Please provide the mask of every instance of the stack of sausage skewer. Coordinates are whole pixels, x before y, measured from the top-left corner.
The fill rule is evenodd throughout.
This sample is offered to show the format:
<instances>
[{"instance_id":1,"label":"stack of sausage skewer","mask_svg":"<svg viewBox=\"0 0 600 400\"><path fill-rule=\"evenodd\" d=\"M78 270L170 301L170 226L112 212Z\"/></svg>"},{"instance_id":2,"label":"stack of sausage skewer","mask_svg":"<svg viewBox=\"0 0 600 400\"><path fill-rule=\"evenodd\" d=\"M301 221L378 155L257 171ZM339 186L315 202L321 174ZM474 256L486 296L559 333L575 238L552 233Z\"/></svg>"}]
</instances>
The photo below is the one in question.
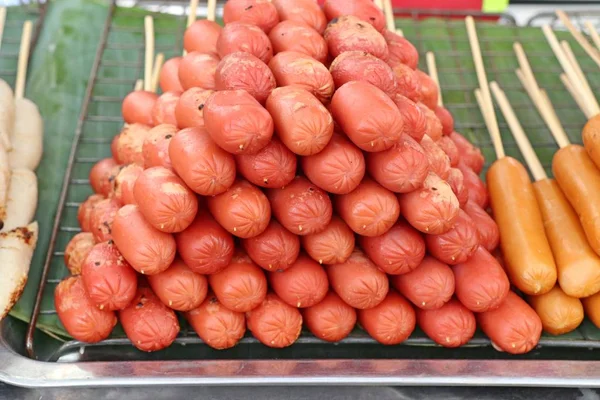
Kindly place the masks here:
<instances>
[{"instance_id":1,"label":"stack of sausage skewer","mask_svg":"<svg viewBox=\"0 0 600 400\"><path fill-rule=\"evenodd\" d=\"M225 28L214 23L215 1L209 1L207 21L190 21L184 37L185 56L167 60L159 73L153 66L152 39L147 39L144 89L130 93L123 103L124 128L112 142L112 158L100 161L89 175L94 194L81 205L79 215L82 232L75 236L65 251L65 262L73 275L59 284L54 295L58 314L67 331L77 339L91 343L108 337L118 317L128 337L141 351L159 350L171 344L180 330L175 311L180 311L205 343L219 349L233 347L248 330L266 346L285 347L294 343L304 325L319 338L329 341L343 340L357 323L377 341L388 345L404 342L418 324L436 343L453 348L467 343L475 331L476 317L498 347L511 352L527 352L538 339L530 334L517 344L510 334L523 319L510 306L523 307L509 291L509 280L493 254L498 244L498 228L485 210L489 197L479 175L485 163L480 151L454 129L452 115L442 106L436 81L417 68L418 52L396 30L389 0L382 2L387 14L369 0L352 1L327 0L322 10L311 0L229 0L224 7ZM157 96L147 80L158 76L163 95ZM501 314L516 318L514 326L503 327Z\"/></svg>"},{"instance_id":2,"label":"stack of sausage skewer","mask_svg":"<svg viewBox=\"0 0 600 400\"><path fill-rule=\"evenodd\" d=\"M17 75L14 93L8 83L0 79L0 263L3 275L0 286L0 319L4 318L19 299L27 281L32 256L37 243L38 229L37 222L33 222L37 206L38 194L37 178L34 172L41 160L43 143L43 122L37 106L24 96L26 77L32 30L32 21L26 21L23 26L18 62ZM6 8L0 8L0 43L6 17Z\"/></svg>"}]
</instances>

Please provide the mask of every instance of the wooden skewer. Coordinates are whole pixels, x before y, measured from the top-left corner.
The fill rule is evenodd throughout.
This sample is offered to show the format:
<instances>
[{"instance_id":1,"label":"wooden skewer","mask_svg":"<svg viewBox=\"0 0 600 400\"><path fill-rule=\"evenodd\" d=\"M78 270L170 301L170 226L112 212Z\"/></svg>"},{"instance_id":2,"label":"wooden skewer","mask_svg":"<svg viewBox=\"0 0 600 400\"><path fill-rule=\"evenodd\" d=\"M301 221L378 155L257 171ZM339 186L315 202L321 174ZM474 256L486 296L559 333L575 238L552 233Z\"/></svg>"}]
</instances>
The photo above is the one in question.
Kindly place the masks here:
<instances>
[{"instance_id":1,"label":"wooden skewer","mask_svg":"<svg viewBox=\"0 0 600 400\"><path fill-rule=\"evenodd\" d=\"M491 127L495 122L495 117L494 110L486 105L482 95L481 89L474 90L475 96L489 133L493 144L497 159L505 158L505 152L500 135L499 130L495 130ZM492 121L492 115L494 115L494 119Z\"/></svg>"},{"instance_id":2,"label":"wooden skewer","mask_svg":"<svg viewBox=\"0 0 600 400\"><path fill-rule=\"evenodd\" d=\"M585 20L584 25L588 31L589 34L596 47L596 48L600 50L600 36L598 32L594 26L590 21L586 21Z\"/></svg>"},{"instance_id":3,"label":"wooden skewer","mask_svg":"<svg viewBox=\"0 0 600 400\"><path fill-rule=\"evenodd\" d=\"M589 109L588 105L581 95L581 93L577 90L575 88L573 84L570 80L567 75L563 73L560 76L561 81L565 87L577 104L586 117L586 118L590 119L594 116L593 112Z\"/></svg>"},{"instance_id":4,"label":"wooden skewer","mask_svg":"<svg viewBox=\"0 0 600 400\"><path fill-rule=\"evenodd\" d=\"M164 62L164 54L162 53L158 53L155 59L153 70L152 79L151 91L156 92L158 88L160 76L160 72L162 68L162 66Z\"/></svg>"},{"instance_id":5,"label":"wooden skewer","mask_svg":"<svg viewBox=\"0 0 600 400\"><path fill-rule=\"evenodd\" d=\"M153 20L152 16L146 16L144 21L145 31L145 57L144 80L144 90L151 91L152 79L153 66L154 58L154 27Z\"/></svg>"},{"instance_id":6,"label":"wooden skewer","mask_svg":"<svg viewBox=\"0 0 600 400\"><path fill-rule=\"evenodd\" d=\"M525 77L526 81L532 84L536 90L540 90L536 80L525 52L522 46L518 41L513 44L513 48L517 57L521 70Z\"/></svg>"},{"instance_id":7,"label":"wooden skewer","mask_svg":"<svg viewBox=\"0 0 600 400\"><path fill-rule=\"evenodd\" d=\"M489 112L490 123L488 127L493 140L500 139L500 134L497 121L494 110L484 65L477 35L475 24L473 19L471 16L467 16L465 22L469 39L470 45L480 87L483 104ZM500 156L497 151L498 159Z\"/></svg>"},{"instance_id":8,"label":"wooden skewer","mask_svg":"<svg viewBox=\"0 0 600 400\"><path fill-rule=\"evenodd\" d=\"M33 25L31 21L26 21L23 26L23 30L21 38L20 48L18 60L17 74L15 86L15 98L20 100L24 96L26 77L30 48Z\"/></svg>"},{"instance_id":9,"label":"wooden skewer","mask_svg":"<svg viewBox=\"0 0 600 400\"><path fill-rule=\"evenodd\" d=\"M189 5L189 9L187 19L186 27L190 27L195 21L196 19L197 9L199 1L200 0L191 0Z\"/></svg>"},{"instance_id":10,"label":"wooden skewer","mask_svg":"<svg viewBox=\"0 0 600 400\"><path fill-rule=\"evenodd\" d=\"M137 79L134 87L134 91L138 91L143 89L143 80L141 79Z\"/></svg>"},{"instance_id":11,"label":"wooden skewer","mask_svg":"<svg viewBox=\"0 0 600 400\"><path fill-rule=\"evenodd\" d=\"M500 88L496 82L491 82L490 87L495 98L499 105L503 115L506 120L522 154L530 168L533 176L536 181L546 179L547 176L543 167L533 149L505 94Z\"/></svg>"},{"instance_id":12,"label":"wooden skewer","mask_svg":"<svg viewBox=\"0 0 600 400\"><path fill-rule=\"evenodd\" d=\"M384 10L384 7L383 0L374 0L375 5L382 10Z\"/></svg>"},{"instance_id":13,"label":"wooden skewer","mask_svg":"<svg viewBox=\"0 0 600 400\"><path fill-rule=\"evenodd\" d=\"M592 90L577 60L568 42L564 41L561 41L561 46L567 58L573 67L579 79L580 84L584 86L582 89L586 90L590 97L595 98Z\"/></svg>"},{"instance_id":14,"label":"wooden skewer","mask_svg":"<svg viewBox=\"0 0 600 400\"><path fill-rule=\"evenodd\" d=\"M402 37L404 37L404 35L402 29L397 28L395 31L396 33L397 34Z\"/></svg>"},{"instance_id":15,"label":"wooden skewer","mask_svg":"<svg viewBox=\"0 0 600 400\"><path fill-rule=\"evenodd\" d=\"M216 18L216 10L217 0L208 0L207 7L207 20L215 22Z\"/></svg>"},{"instance_id":16,"label":"wooden skewer","mask_svg":"<svg viewBox=\"0 0 600 400\"><path fill-rule=\"evenodd\" d=\"M565 12L557 9L556 14L577 41L586 52L594 61L600 68L600 52L590 44L580 31L574 26Z\"/></svg>"},{"instance_id":17,"label":"wooden skewer","mask_svg":"<svg viewBox=\"0 0 600 400\"><path fill-rule=\"evenodd\" d=\"M393 12L392 0L383 0L383 4L384 12L386 19L386 21L387 29L391 31L395 31L395 20Z\"/></svg>"},{"instance_id":18,"label":"wooden skewer","mask_svg":"<svg viewBox=\"0 0 600 400\"><path fill-rule=\"evenodd\" d=\"M438 90L438 106L443 107L443 103L441 87L440 85L435 56L432 52L426 52L426 59L429 75L437 86Z\"/></svg>"},{"instance_id":19,"label":"wooden skewer","mask_svg":"<svg viewBox=\"0 0 600 400\"><path fill-rule=\"evenodd\" d=\"M1 48L3 36L4 29L5 25L6 17L6 8L4 7L0 7L0 48Z\"/></svg>"}]
</instances>

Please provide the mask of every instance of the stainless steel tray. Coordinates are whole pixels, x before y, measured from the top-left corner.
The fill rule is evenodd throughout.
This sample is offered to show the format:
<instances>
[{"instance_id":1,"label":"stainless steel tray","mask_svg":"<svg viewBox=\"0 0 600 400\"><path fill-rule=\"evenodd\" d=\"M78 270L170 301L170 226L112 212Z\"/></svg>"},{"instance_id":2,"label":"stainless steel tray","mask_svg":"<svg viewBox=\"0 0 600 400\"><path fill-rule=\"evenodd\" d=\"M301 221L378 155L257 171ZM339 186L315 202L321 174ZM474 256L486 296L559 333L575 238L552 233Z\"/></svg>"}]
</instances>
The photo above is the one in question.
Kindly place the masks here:
<instances>
[{"instance_id":1,"label":"stainless steel tray","mask_svg":"<svg viewBox=\"0 0 600 400\"><path fill-rule=\"evenodd\" d=\"M511 356L494 351L487 338L479 333L467 346L459 349L445 349L437 346L418 330L403 345L388 347L380 345L358 329L339 344L327 344L305 333L292 347L279 350L267 348L248 335L235 348L224 351L213 351L182 323L182 334L170 348L156 353L137 352L117 327L111 339L98 344L88 345L60 337L60 331L47 322L56 315L51 299L54 286L68 273L62 262L63 250L68 241L78 230L75 217L77 207L89 193L87 175L94 162L109 155L109 143L121 125L120 102L141 74L143 56L142 23L124 26L116 22L119 17L127 18L128 10L118 9L112 2L97 51L69 159L35 305L29 325L8 317L0 326L0 380L14 385L34 387L53 386L243 385L429 385L560 386L599 387L600 380L600 332L588 322L571 334L559 337L543 336L539 347L527 355ZM472 64L463 62L471 58L462 23L450 20L462 15L455 13L437 13L443 20L416 22L423 14L413 10L409 23L401 27L422 52L436 50L446 105L457 116L456 127L481 146L489 161L493 159L491 144L471 92L477 86ZM526 34L515 26L511 16L498 15L505 26L498 37L496 31L479 31L490 79L498 79L518 110L524 126L547 161L556 148L544 126L514 78L514 65L506 61L513 58L511 47L515 39L540 48L529 54L537 58L552 58L541 35ZM556 82L543 82L560 115L568 120L565 126L576 142L585 119L575 109L556 76ZM157 51L164 51L168 57L180 53L184 19L180 18L177 28L160 29L160 16L156 16ZM560 67L550 61L533 65L535 73L557 75ZM501 121L508 154L519 157L517 147ZM600 83L600 72L588 63L582 63L593 85ZM125 31L140 36L135 42L122 41L119 35ZM171 7L175 1L159 7Z\"/></svg>"}]
</instances>

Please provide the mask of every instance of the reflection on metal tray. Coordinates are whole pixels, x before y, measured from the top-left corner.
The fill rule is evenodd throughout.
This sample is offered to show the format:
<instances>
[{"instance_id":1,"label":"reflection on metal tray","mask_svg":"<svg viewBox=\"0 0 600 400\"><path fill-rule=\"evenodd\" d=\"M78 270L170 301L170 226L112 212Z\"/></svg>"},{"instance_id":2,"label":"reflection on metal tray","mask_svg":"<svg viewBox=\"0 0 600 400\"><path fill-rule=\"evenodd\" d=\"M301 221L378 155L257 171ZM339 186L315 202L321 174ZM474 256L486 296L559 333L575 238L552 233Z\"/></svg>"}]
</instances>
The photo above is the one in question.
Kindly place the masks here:
<instances>
[{"instance_id":1,"label":"reflection on metal tray","mask_svg":"<svg viewBox=\"0 0 600 400\"><path fill-rule=\"evenodd\" d=\"M76 217L78 205L91 193L87 176L94 162L110 155L110 141L123 125L120 112L121 101L142 74L143 58L143 11L116 7L113 2L98 48L70 157L35 306L29 326L14 320L3 321L0 345L0 380L24 386L84 386L186 384L383 384L590 386L600 386L600 332L587 320L576 332L558 337L543 337L539 347L527 355L512 356L493 350L488 339L479 334L465 348L445 349L435 345L418 330L403 345L384 347L358 330L339 344L326 343L304 333L295 345L285 349L269 349L248 336L234 349L216 351L203 344L182 320L182 334L170 348L156 353L143 353L132 347L118 326L110 340L91 345L60 339L65 333L56 316L53 304L54 288L68 273L63 263L64 248L72 236L79 231ZM563 88L558 77L560 69L539 29L518 29L508 17L502 17L503 25L480 24L479 35L490 80L498 80L513 104L545 167L549 169L551 157L557 148L545 126L515 78L514 71L517 65L511 47L515 40L521 41L532 60L532 66L541 86L547 90L572 141L580 143L580 132L585 120ZM473 94L477 82L463 22L447 18L423 19L416 11L408 18L398 20L398 25L422 53L436 51L444 102L455 116L456 128L481 147L489 163L494 158L492 146ZM183 16L155 15L156 51L168 57L180 54L184 23ZM600 85L600 71L574 46L592 85ZM500 125L508 155L521 158L514 140L500 116ZM559 37L572 41L568 34L558 33Z\"/></svg>"}]
</instances>

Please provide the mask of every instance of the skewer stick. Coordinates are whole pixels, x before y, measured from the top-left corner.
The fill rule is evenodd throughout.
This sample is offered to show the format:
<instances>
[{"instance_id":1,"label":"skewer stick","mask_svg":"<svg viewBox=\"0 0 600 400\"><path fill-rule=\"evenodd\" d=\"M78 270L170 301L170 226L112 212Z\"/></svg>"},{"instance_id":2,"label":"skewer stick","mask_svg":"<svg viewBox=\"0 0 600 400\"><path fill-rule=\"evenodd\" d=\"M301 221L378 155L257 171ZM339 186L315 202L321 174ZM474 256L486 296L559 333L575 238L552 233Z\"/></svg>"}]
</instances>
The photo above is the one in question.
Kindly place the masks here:
<instances>
[{"instance_id":1,"label":"skewer stick","mask_svg":"<svg viewBox=\"0 0 600 400\"><path fill-rule=\"evenodd\" d=\"M600 49L600 36L598 32L590 21L586 21L585 20L584 25L588 31L589 34L596 47L596 48Z\"/></svg>"},{"instance_id":2,"label":"skewer stick","mask_svg":"<svg viewBox=\"0 0 600 400\"><path fill-rule=\"evenodd\" d=\"M566 74L560 74L560 78L562 82L565 87L577 104L586 117L589 119L595 114L589 109L588 105L581 95L581 93L577 90L576 90L574 86Z\"/></svg>"},{"instance_id":3,"label":"skewer stick","mask_svg":"<svg viewBox=\"0 0 600 400\"><path fill-rule=\"evenodd\" d=\"M215 22L216 18L216 10L217 0L208 0L207 5L207 20Z\"/></svg>"},{"instance_id":4,"label":"skewer stick","mask_svg":"<svg viewBox=\"0 0 600 400\"><path fill-rule=\"evenodd\" d=\"M513 48L517 57L520 66L520 70L521 70L524 76L525 80L533 86L535 90L540 90L536 80L525 52L522 46L518 41L513 44Z\"/></svg>"},{"instance_id":5,"label":"skewer stick","mask_svg":"<svg viewBox=\"0 0 600 400\"><path fill-rule=\"evenodd\" d=\"M200 0L191 0L190 2L186 26L187 27L191 26L195 21L196 19L197 9L199 1Z\"/></svg>"},{"instance_id":6,"label":"skewer stick","mask_svg":"<svg viewBox=\"0 0 600 400\"><path fill-rule=\"evenodd\" d=\"M18 60L17 74L15 86L15 98L19 99L23 98L24 94L26 77L30 48L32 32L32 27L33 25L31 21L25 21L23 27L23 32L21 38L20 48Z\"/></svg>"},{"instance_id":7,"label":"skewer stick","mask_svg":"<svg viewBox=\"0 0 600 400\"><path fill-rule=\"evenodd\" d=\"M471 16L466 16L465 21L473 58L481 91L481 95L484 106L489 110L489 115L490 123L488 127L493 140L496 138L500 139L500 134L496 117L494 111L489 87L480 48L474 21ZM500 156L497 151L497 155L500 159Z\"/></svg>"},{"instance_id":8,"label":"skewer stick","mask_svg":"<svg viewBox=\"0 0 600 400\"><path fill-rule=\"evenodd\" d=\"M145 31L145 57L144 80L144 90L151 91L154 54L154 27L153 20L152 16L146 16L144 21Z\"/></svg>"},{"instance_id":9,"label":"skewer stick","mask_svg":"<svg viewBox=\"0 0 600 400\"><path fill-rule=\"evenodd\" d=\"M397 34L402 37L404 37L404 35L402 29L397 28L395 31L396 33Z\"/></svg>"},{"instance_id":10,"label":"skewer stick","mask_svg":"<svg viewBox=\"0 0 600 400\"><path fill-rule=\"evenodd\" d=\"M153 70L152 79L151 91L156 92L158 88L160 76L160 71L161 71L164 60L164 54L162 53L158 53L155 59Z\"/></svg>"},{"instance_id":11,"label":"skewer stick","mask_svg":"<svg viewBox=\"0 0 600 400\"><path fill-rule=\"evenodd\" d=\"M0 47L1 49L3 35L6 18L6 8L4 7L0 7Z\"/></svg>"},{"instance_id":12,"label":"skewer stick","mask_svg":"<svg viewBox=\"0 0 600 400\"><path fill-rule=\"evenodd\" d=\"M548 178L545 171L533 149L505 94L500 88L496 82L491 82L490 87L496 99L521 152L526 161L533 176L536 181Z\"/></svg>"},{"instance_id":13,"label":"skewer stick","mask_svg":"<svg viewBox=\"0 0 600 400\"><path fill-rule=\"evenodd\" d=\"M564 11L558 10L557 9L556 14L580 45L600 68L600 52L590 44L580 31L573 25L569 18Z\"/></svg>"},{"instance_id":14,"label":"skewer stick","mask_svg":"<svg viewBox=\"0 0 600 400\"><path fill-rule=\"evenodd\" d=\"M134 87L134 91L138 91L143 89L143 80L141 79L137 79Z\"/></svg>"},{"instance_id":15,"label":"skewer stick","mask_svg":"<svg viewBox=\"0 0 600 400\"><path fill-rule=\"evenodd\" d=\"M573 67L579 78L580 84L582 84L584 88L593 99L594 97L593 92L573 52L568 42L564 41L561 41L561 46L565 54Z\"/></svg>"},{"instance_id":16,"label":"skewer stick","mask_svg":"<svg viewBox=\"0 0 600 400\"><path fill-rule=\"evenodd\" d=\"M386 18L386 21L387 29L393 32L395 29L395 20L393 12L392 0L383 0L384 13Z\"/></svg>"},{"instance_id":17,"label":"skewer stick","mask_svg":"<svg viewBox=\"0 0 600 400\"><path fill-rule=\"evenodd\" d=\"M384 7L383 0L374 0L375 5L379 8L379 9L384 10Z\"/></svg>"},{"instance_id":18,"label":"skewer stick","mask_svg":"<svg viewBox=\"0 0 600 400\"><path fill-rule=\"evenodd\" d=\"M436 64L435 55L431 52L426 52L426 59L428 71L430 76L437 86L438 90L438 106L442 107L443 105L442 93Z\"/></svg>"},{"instance_id":19,"label":"skewer stick","mask_svg":"<svg viewBox=\"0 0 600 400\"><path fill-rule=\"evenodd\" d=\"M482 95L481 89L476 89L474 93L485 122L493 144L497 159L505 158L505 152L500 135L499 130L494 130L491 125L494 123L492 120L492 115L494 115L494 120L495 122L495 116L493 108L490 108L485 102Z\"/></svg>"}]
</instances>

